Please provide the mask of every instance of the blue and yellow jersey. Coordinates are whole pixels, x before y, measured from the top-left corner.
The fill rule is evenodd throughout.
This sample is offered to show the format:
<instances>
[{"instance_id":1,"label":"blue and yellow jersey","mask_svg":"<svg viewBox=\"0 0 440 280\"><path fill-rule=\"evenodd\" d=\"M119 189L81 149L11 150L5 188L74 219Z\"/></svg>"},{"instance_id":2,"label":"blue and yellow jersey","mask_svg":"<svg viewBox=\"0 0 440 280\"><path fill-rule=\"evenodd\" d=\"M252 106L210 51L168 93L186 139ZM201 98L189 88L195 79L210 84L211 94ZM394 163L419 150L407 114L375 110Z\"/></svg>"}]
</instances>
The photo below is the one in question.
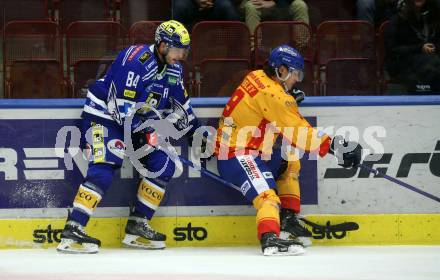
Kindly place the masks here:
<instances>
[{"instance_id":1,"label":"blue and yellow jersey","mask_svg":"<svg viewBox=\"0 0 440 280\"><path fill-rule=\"evenodd\" d=\"M217 139L217 145L216 152L219 157L231 157L238 152L242 152L246 153L250 150L257 150L264 153L270 153L272 146L279 134L281 134L288 140L290 144L307 152L319 152L322 143L328 143L330 138L325 134L313 128L303 116L299 113L297 104L295 100L291 95L287 94L280 84L270 78L261 69L248 74L240 85L233 94L226 105L220 118Z\"/></svg>"},{"instance_id":2,"label":"blue and yellow jersey","mask_svg":"<svg viewBox=\"0 0 440 280\"><path fill-rule=\"evenodd\" d=\"M154 45L134 45L120 52L119 54L104 77L90 86L83 112L83 118L93 121L97 119L101 122L111 121L116 123L122 127L127 114L131 114L136 104L140 102L154 108L164 117L178 109L187 124L191 123L195 118L188 96L183 85L182 67L179 63L172 65L165 65L159 73L159 65L154 53ZM156 112L149 110L144 110L142 114L144 118L157 118ZM139 123L139 118L137 113L133 123Z\"/></svg>"}]
</instances>

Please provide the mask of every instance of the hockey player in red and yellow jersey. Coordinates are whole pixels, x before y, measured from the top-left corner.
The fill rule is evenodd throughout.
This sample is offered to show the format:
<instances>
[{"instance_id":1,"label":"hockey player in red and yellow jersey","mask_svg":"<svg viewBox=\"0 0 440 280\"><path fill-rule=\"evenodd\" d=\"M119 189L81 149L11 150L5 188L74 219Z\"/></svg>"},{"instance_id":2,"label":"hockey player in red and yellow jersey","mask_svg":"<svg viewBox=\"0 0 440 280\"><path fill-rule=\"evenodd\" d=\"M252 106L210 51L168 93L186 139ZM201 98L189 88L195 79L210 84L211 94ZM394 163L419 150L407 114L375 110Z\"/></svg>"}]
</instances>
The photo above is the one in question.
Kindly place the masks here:
<instances>
[{"instance_id":1,"label":"hockey player in red and yellow jersey","mask_svg":"<svg viewBox=\"0 0 440 280\"><path fill-rule=\"evenodd\" d=\"M300 169L299 157L291 151L274 147L275 139L281 134L288 144L310 153L317 153L322 157L329 153L338 157L340 166L355 167L360 163L361 147L357 143L347 142L341 137L332 138L324 133L313 128L298 111L297 100L305 96L294 89L294 85L303 79L304 61L301 55L294 48L283 45L274 49L270 54L268 66L263 70L250 72L235 91L226 105L220 120L217 137L216 154L218 158L218 169L221 176L239 187L242 193L257 209L256 221L258 234L264 255L295 255L304 253L303 243L297 237L311 236L310 232L299 223L297 215L300 211L300 191L298 178Z\"/></svg>"}]
</instances>

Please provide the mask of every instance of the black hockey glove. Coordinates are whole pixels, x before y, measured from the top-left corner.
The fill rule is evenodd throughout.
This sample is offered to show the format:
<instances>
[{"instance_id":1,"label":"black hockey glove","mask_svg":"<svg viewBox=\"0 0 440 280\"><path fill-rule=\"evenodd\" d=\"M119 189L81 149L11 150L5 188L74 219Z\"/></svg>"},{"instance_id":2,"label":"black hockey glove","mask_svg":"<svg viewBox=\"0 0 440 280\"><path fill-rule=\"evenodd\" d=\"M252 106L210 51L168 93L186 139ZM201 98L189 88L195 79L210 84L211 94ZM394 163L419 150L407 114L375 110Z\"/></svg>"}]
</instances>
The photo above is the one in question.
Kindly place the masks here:
<instances>
[{"instance_id":1,"label":"black hockey glove","mask_svg":"<svg viewBox=\"0 0 440 280\"><path fill-rule=\"evenodd\" d=\"M305 95L304 91L301 90L296 88L292 88L289 93L293 96L296 101L297 105L298 104L304 100L305 99Z\"/></svg>"},{"instance_id":2,"label":"black hockey glove","mask_svg":"<svg viewBox=\"0 0 440 280\"><path fill-rule=\"evenodd\" d=\"M149 134L145 131L138 131L140 132L133 133L131 134L131 138L134 151L138 150L146 144L149 144ZM145 165L146 163L147 158L146 156L139 159L140 162Z\"/></svg>"},{"instance_id":3,"label":"black hockey glove","mask_svg":"<svg viewBox=\"0 0 440 280\"><path fill-rule=\"evenodd\" d=\"M140 148L144 145L148 143L147 133L144 131L138 131L140 132L133 133L131 134L131 138L134 150L136 150Z\"/></svg>"},{"instance_id":4,"label":"black hockey glove","mask_svg":"<svg viewBox=\"0 0 440 280\"><path fill-rule=\"evenodd\" d=\"M332 140L330 147L329 153L337 157L338 161L338 165L339 165L345 168L357 168L357 167L361 161L362 151L362 147L359 143L353 142L348 142L341 136L335 136Z\"/></svg>"}]
</instances>

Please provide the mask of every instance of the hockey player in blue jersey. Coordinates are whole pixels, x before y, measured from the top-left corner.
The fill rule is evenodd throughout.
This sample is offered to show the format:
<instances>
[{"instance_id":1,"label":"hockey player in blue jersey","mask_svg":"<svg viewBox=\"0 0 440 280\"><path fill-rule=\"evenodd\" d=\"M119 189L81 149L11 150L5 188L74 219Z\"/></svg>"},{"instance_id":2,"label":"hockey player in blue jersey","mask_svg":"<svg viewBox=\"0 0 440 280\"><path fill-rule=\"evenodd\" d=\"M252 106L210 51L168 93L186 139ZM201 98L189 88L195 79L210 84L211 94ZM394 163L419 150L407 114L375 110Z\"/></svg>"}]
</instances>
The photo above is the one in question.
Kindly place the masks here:
<instances>
[{"instance_id":1,"label":"hockey player in blue jersey","mask_svg":"<svg viewBox=\"0 0 440 280\"><path fill-rule=\"evenodd\" d=\"M121 167L126 148L130 143L124 142L124 125L127 130L126 119L131 118L130 128L133 133L145 120L164 119L171 120L178 131L186 131L190 137L199 124L195 117L182 81L182 67L178 61L186 59L189 49L190 37L186 29L181 23L172 20L163 23L156 29L154 45L135 45L121 51L104 77L90 86L82 114L82 133L86 140L91 153L89 166L86 177L80 186L73 202L73 210L68 216L65 227L61 235L62 239L57 249L61 252L82 253L97 253L101 241L86 234L84 228L93 212L111 184L114 171ZM125 236L122 242L127 246L151 249L165 248L166 236L154 230L149 224L164 195L167 184L174 174L175 166L168 153L151 144L150 152L139 161L148 171L161 173L155 178L143 178L139 185L136 199L125 229ZM150 128L132 134L133 146L142 141L149 143L157 131ZM134 111L139 103L145 104L144 109Z\"/></svg>"}]
</instances>

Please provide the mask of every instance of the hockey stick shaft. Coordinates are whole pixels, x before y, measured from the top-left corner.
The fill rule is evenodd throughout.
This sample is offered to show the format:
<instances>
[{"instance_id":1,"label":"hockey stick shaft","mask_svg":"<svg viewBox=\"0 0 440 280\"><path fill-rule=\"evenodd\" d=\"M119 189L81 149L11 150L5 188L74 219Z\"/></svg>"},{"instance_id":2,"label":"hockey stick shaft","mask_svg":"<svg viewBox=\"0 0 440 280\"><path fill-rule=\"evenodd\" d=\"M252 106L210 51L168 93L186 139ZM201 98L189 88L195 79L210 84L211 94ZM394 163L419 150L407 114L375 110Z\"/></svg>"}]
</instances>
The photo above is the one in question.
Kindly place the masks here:
<instances>
[{"instance_id":1,"label":"hockey stick shaft","mask_svg":"<svg viewBox=\"0 0 440 280\"><path fill-rule=\"evenodd\" d=\"M440 202L440 198L424 191L393 177L392 177L380 172L379 171L368 166L363 164L359 164L358 167L362 169L366 170L376 175L378 175L388 180L408 189L420 194L431 199L435 201Z\"/></svg>"},{"instance_id":2,"label":"hockey stick shaft","mask_svg":"<svg viewBox=\"0 0 440 280\"><path fill-rule=\"evenodd\" d=\"M376 175L378 175L388 180L408 189L420 194L431 199L435 201L440 202L440 198L408 184L402 181L395 178L382 173L375 169L363 164L359 164L358 167L366 170ZM216 174L200 166L200 168L195 167L193 163L187 159L181 156L178 156L182 163L195 169L198 170L205 175L223 184L224 185L234 189L240 191L239 187L223 179Z\"/></svg>"},{"instance_id":3,"label":"hockey stick shaft","mask_svg":"<svg viewBox=\"0 0 440 280\"><path fill-rule=\"evenodd\" d=\"M234 189L238 191L240 191L240 188L237 186L221 178L221 177L214 173L208 170L201 166L199 167L195 167L193 162L192 162L185 158L181 156L179 156L180 161L184 164L193 168L199 171L205 175L215 180L216 180L224 185Z\"/></svg>"}]
</instances>

